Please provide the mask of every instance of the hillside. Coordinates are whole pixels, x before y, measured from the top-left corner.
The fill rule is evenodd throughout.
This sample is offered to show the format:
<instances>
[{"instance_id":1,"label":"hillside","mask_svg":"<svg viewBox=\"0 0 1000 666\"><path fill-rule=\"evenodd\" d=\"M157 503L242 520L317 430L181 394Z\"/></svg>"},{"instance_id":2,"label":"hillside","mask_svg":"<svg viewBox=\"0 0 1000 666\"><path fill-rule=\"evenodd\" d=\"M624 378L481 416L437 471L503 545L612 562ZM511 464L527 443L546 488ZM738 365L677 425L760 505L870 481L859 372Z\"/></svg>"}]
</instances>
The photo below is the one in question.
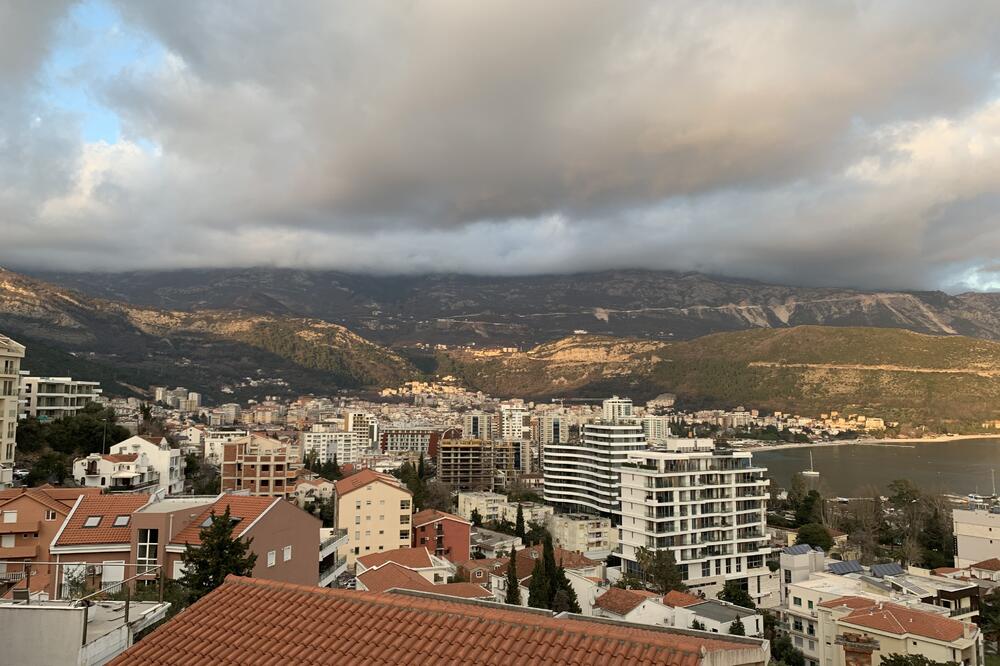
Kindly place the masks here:
<instances>
[{"instance_id":1,"label":"hillside","mask_svg":"<svg viewBox=\"0 0 1000 666\"><path fill-rule=\"evenodd\" d=\"M37 374L76 371L102 380L108 393L129 392L133 386L145 387L151 384L181 385L216 397L222 384L243 388L236 396L307 391L328 392L340 388L358 388L398 383L418 373L404 358L335 324L309 318L260 314L237 310L203 310L188 312L154 309L89 297L11 272L0 270L0 329L29 346L24 367ZM250 379L259 385L250 388Z\"/></svg>"},{"instance_id":2,"label":"hillside","mask_svg":"<svg viewBox=\"0 0 1000 666\"><path fill-rule=\"evenodd\" d=\"M429 343L530 346L565 337L581 329L591 334L666 340L691 339L715 332L808 325L900 328L928 334L959 335L1000 340L1000 295L972 293L954 296L941 292L899 292L784 286L691 273L631 270L581 274L498 277L456 275L394 276L357 275L333 271L250 268L126 273L48 273L43 278L91 295L148 307L173 310L236 309L267 314L316 318L341 324L383 344Z\"/></svg>"},{"instance_id":3,"label":"hillside","mask_svg":"<svg viewBox=\"0 0 1000 666\"><path fill-rule=\"evenodd\" d=\"M893 329L804 327L785 329L765 329L709 335L692 341L670 342L624 340L582 335L540 345L526 352L482 359L471 352L452 352L442 355L441 364L476 388L501 395L541 398L581 395L597 397L615 391L643 400L662 392L673 392L689 407L744 405L812 415L832 409L881 415L908 423L977 423L988 418L1000 418L1000 343L958 336L931 336Z\"/></svg>"}]
</instances>

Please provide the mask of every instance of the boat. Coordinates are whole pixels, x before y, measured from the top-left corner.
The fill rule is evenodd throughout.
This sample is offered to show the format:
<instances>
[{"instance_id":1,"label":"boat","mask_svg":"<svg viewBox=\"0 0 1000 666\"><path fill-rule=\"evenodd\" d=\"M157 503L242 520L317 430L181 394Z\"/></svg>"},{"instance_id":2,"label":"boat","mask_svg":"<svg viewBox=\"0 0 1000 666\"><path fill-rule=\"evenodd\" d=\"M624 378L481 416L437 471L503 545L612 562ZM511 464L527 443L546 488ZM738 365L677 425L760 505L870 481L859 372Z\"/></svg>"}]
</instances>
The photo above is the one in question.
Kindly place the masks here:
<instances>
[{"instance_id":1,"label":"boat","mask_svg":"<svg viewBox=\"0 0 1000 666\"><path fill-rule=\"evenodd\" d=\"M805 477L810 477L812 478L821 476L818 471L814 470L813 457L812 451L810 451L810 466L808 470L804 470L801 474Z\"/></svg>"}]
</instances>

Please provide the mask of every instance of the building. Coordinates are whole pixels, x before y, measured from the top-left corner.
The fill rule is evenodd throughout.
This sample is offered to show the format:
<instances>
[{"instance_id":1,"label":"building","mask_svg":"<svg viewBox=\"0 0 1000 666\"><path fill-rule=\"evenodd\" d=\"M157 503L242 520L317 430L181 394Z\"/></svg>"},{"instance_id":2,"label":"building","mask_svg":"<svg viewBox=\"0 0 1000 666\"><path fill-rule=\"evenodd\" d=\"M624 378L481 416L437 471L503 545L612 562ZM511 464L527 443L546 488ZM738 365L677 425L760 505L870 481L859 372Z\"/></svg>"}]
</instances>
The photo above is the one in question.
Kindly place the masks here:
<instances>
[{"instance_id":1,"label":"building","mask_svg":"<svg viewBox=\"0 0 1000 666\"><path fill-rule=\"evenodd\" d=\"M438 444L441 439L442 431L435 428L405 427L386 427L379 430L379 446L382 453L394 454L399 453L415 453L432 457L436 457Z\"/></svg>"},{"instance_id":2,"label":"building","mask_svg":"<svg viewBox=\"0 0 1000 666\"><path fill-rule=\"evenodd\" d=\"M630 398L620 398L614 395L612 398L604 400L602 404L602 419L607 422L619 422L631 419L633 418L633 404Z\"/></svg>"},{"instance_id":3,"label":"building","mask_svg":"<svg viewBox=\"0 0 1000 666\"><path fill-rule=\"evenodd\" d=\"M336 461L340 464L356 464L366 455L370 453L370 445L367 439L367 435L362 436L353 431L345 431L340 428L339 424L319 423L313 425L310 431L301 433L302 443L302 450L304 454L316 456L320 463Z\"/></svg>"},{"instance_id":4,"label":"building","mask_svg":"<svg viewBox=\"0 0 1000 666\"><path fill-rule=\"evenodd\" d=\"M572 513L593 513L608 517L617 523L620 510L620 470L629 453L646 449L646 438L639 424L601 421L583 425L579 442L554 443L546 446L543 465L545 501L560 510ZM605 409L611 413L627 412L623 405L614 404Z\"/></svg>"},{"instance_id":5,"label":"building","mask_svg":"<svg viewBox=\"0 0 1000 666\"><path fill-rule=\"evenodd\" d=\"M953 531L956 547L955 566L963 569L981 561L1000 556L1000 507L981 505L973 505L966 509L956 509L952 511L953 523Z\"/></svg>"},{"instance_id":6,"label":"building","mask_svg":"<svg viewBox=\"0 0 1000 666\"><path fill-rule=\"evenodd\" d=\"M362 446L365 454L370 453L375 443L379 441L379 426L377 417L371 413L356 411L351 411L346 414L345 421L345 429L355 434Z\"/></svg>"},{"instance_id":7,"label":"building","mask_svg":"<svg viewBox=\"0 0 1000 666\"><path fill-rule=\"evenodd\" d=\"M463 421L463 437L470 439L476 439L490 441L498 438L497 414L478 411L469 411L464 414Z\"/></svg>"},{"instance_id":8,"label":"building","mask_svg":"<svg viewBox=\"0 0 1000 666\"><path fill-rule=\"evenodd\" d=\"M308 509L316 503L323 504L335 497L335 482L320 477L310 479L303 479L296 482L289 492L288 499L301 508Z\"/></svg>"},{"instance_id":9,"label":"building","mask_svg":"<svg viewBox=\"0 0 1000 666\"><path fill-rule=\"evenodd\" d=\"M618 528L612 524L612 519L591 514L553 514L548 518L547 525L555 545L569 551L581 552L596 559L604 559L618 547Z\"/></svg>"},{"instance_id":10,"label":"building","mask_svg":"<svg viewBox=\"0 0 1000 666\"><path fill-rule=\"evenodd\" d=\"M439 442L437 453L437 480L449 486L454 490L492 490L496 468L494 455L495 443L482 440L460 439L450 439Z\"/></svg>"},{"instance_id":11,"label":"building","mask_svg":"<svg viewBox=\"0 0 1000 666\"><path fill-rule=\"evenodd\" d=\"M114 661L111 666L146 666L176 662L196 666L219 663L256 663L265 655L276 662L293 662L307 666L329 663L495 663L524 664L543 661L556 664L596 663L619 666L641 663L701 666L764 666L771 657L766 640L660 628L655 629L530 609L446 597L422 591L400 591L362 594L349 590L318 588L229 576L224 584L147 636Z\"/></svg>"},{"instance_id":12,"label":"building","mask_svg":"<svg viewBox=\"0 0 1000 666\"><path fill-rule=\"evenodd\" d=\"M499 438L505 441L531 440L531 422L529 410L522 404L511 404L505 403L500 405L499 420Z\"/></svg>"},{"instance_id":13,"label":"building","mask_svg":"<svg viewBox=\"0 0 1000 666\"><path fill-rule=\"evenodd\" d=\"M90 403L95 401L102 393L99 382L74 380L69 377L33 377L25 372L21 372L19 397L22 417L35 417L43 421L57 419L74 414Z\"/></svg>"},{"instance_id":14,"label":"building","mask_svg":"<svg viewBox=\"0 0 1000 666\"><path fill-rule=\"evenodd\" d=\"M16 443L16 432L19 409L19 391L20 365L25 353L25 347L0 333L0 490L12 485Z\"/></svg>"},{"instance_id":15,"label":"building","mask_svg":"<svg viewBox=\"0 0 1000 666\"><path fill-rule=\"evenodd\" d=\"M355 575L360 578L368 571L380 568L387 564L395 564L403 567L415 573L429 583L436 584L446 583L455 570L454 565L445 559L430 553L424 545L417 547L403 547L398 549L359 556L356 560Z\"/></svg>"},{"instance_id":16,"label":"building","mask_svg":"<svg viewBox=\"0 0 1000 666\"><path fill-rule=\"evenodd\" d=\"M236 428L215 428L204 431L201 438L203 445L203 454L206 461L217 466L221 465L222 461L224 445L229 442L241 439L250 436L250 431Z\"/></svg>"},{"instance_id":17,"label":"building","mask_svg":"<svg viewBox=\"0 0 1000 666\"><path fill-rule=\"evenodd\" d=\"M337 499L336 527L346 531L348 536L346 548L348 566L353 566L358 556L409 547L411 542L412 494L394 477L371 470L363 470L337 482L335 491Z\"/></svg>"},{"instance_id":18,"label":"building","mask_svg":"<svg viewBox=\"0 0 1000 666\"><path fill-rule=\"evenodd\" d=\"M569 435L570 425L566 416L561 414L545 414L538 418L538 436L537 440L543 451L546 445L557 443L565 443L569 441Z\"/></svg>"},{"instance_id":19,"label":"building","mask_svg":"<svg viewBox=\"0 0 1000 666\"><path fill-rule=\"evenodd\" d=\"M221 488L222 492L243 491L255 496L286 497L294 481L295 475L294 471L298 466L288 444L278 440L251 433L246 437L227 442L223 447L223 456L221 470Z\"/></svg>"},{"instance_id":20,"label":"building","mask_svg":"<svg viewBox=\"0 0 1000 666\"><path fill-rule=\"evenodd\" d=\"M112 493L153 492L160 486L160 477L146 453L112 454L93 453L73 461L73 478L81 486L88 488L100 488Z\"/></svg>"},{"instance_id":21,"label":"building","mask_svg":"<svg viewBox=\"0 0 1000 666\"><path fill-rule=\"evenodd\" d=\"M414 514L412 518L413 535L412 544L414 548L425 548L438 557L455 563L468 561L471 556L471 522L455 515L431 509L426 509Z\"/></svg>"},{"instance_id":22,"label":"building","mask_svg":"<svg viewBox=\"0 0 1000 666\"><path fill-rule=\"evenodd\" d=\"M520 537L477 527L473 527L471 534L471 548L473 557L479 557L493 559L508 556L512 548L519 549L524 545Z\"/></svg>"},{"instance_id":23,"label":"building","mask_svg":"<svg viewBox=\"0 0 1000 666\"><path fill-rule=\"evenodd\" d=\"M472 521L474 511L479 515L483 522L499 522L503 513L503 508L508 505L506 495L489 491L467 491L458 493L458 514L467 520Z\"/></svg>"},{"instance_id":24,"label":"building","mask_svg":"<svg viewBox=\"0 0 1000 666\"><path fill-rule=\"evenodd\" d=\"M712 439L674 439L658 448L628 453L628 462L621 468L621 512L620 555L625 569L638 573L637 553L640 548L671 551L688 586L714 596L726 582L736 580L758 601L768 594L765 583L769 576L764 560L771 551L766 530L766 509L769 481L763 476L767 469L753 463L751 452L716 450Z\"/></svg>"},{"instance_id":25,"label":"building","mask_svg":"<svg viewBox=\"0 0 1000 666\"><path fill-rule=\"evenodd\" d=\"M150 465L157 472L159 487L164 489L166 493L171 495L183 493L185 480L185 460L181 453L180 449L171 447L165 437L134 436L112 446L109 452L113 455L144 454Z\"/></svg>"},{"instance_id":26,"label":"building","mask_svg":"<svg viewBox=\"0 0 1000 666\"><path fill-rule=\"evenodd\" d=\"M674 437L671 428L672 417L668 416L646 415L640 421L648 442L652 445L656 445L663 441Z\"/></svg>"},{"instance_id":27,"label":"building","mask_svg":"<svg viewBox=\"0 0 1000 666\"><path fill-rule=\"evenodd\" d=\"M603 562L591 560L579 553L572 552L556 547L553 552L556 565L564 569L570 582L573 587L584 614L589 614L591 607L591 598L598 582L605 580L605 571ZM538 544L515 551L515 574L518 579L522 606L528 604L530 579L537 561L543 557L543 545ZM490 587L497 601L504 601L507 589L507 571L509 563L509 551L508 554L492 573Z\"/></svg>"},{"instance_id":28,"label":"building","mask_svg":"<svg viewBox=\"0 0 1000 666\"><path fill-rule=\"evenodd\" d=\"M746 636L761 636L763 629L763 616L758 612L714 599L708 600L684 593L673 591L663 596L644 590L624 589L613 587L603 588L593 604L593 616L652 626L665 626L683 629L701 626L705 632L727 635L733 622L738 620L743 626Z\"/></svg>"}]
</instances>

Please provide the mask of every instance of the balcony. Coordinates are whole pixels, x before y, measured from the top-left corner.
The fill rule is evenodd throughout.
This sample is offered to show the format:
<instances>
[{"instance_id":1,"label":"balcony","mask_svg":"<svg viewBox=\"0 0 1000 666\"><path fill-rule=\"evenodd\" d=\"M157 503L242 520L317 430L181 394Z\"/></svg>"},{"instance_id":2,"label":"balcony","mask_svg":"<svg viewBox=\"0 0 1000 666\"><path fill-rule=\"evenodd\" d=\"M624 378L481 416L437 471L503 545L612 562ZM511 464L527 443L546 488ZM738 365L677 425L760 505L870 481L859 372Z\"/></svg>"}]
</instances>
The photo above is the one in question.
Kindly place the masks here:
<instances>
[{"instance_id":1,"label":"balcony","mask_svg":"<svg viewBox=\"0 0 1000 666\"><path fill-rule=\"evenodd\" d=\"M339 575L346 571L347 565L346 557L338 557L332 559L326 567L322 567L319 572L319 577L318 586L323 587L328 587L334 582Z\"/></svg>"},{"instance_id":2,"label":"balcony","mask_svg":"<svg viewBox=\"0 0 1000 666\"><path fill-rule=\"evenodd\" d=\"M320 561L324 560L330 555L336 552L338 548L346 543L348 539L348 534L346 529L332 530L332 534L320 542L319 557Z\"/></svg>"}]
</instances>

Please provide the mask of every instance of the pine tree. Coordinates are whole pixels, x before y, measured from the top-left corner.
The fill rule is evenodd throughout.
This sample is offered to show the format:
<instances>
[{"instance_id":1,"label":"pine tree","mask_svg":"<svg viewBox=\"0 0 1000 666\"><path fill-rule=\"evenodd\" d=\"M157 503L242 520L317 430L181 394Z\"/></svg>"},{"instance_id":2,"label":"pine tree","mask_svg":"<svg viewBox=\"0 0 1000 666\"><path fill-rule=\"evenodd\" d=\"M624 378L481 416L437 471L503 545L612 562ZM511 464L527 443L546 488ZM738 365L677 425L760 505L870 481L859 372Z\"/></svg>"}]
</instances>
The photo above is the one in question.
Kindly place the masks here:
<instances>
[{"instance_id":1,"label":"pine tree","mask_svg":"<svg viewBox=\"0 0 1000 666\"><path fill-rule=\"evenodd\" d=\"M551 607L553 611L560 612L569 612L578 614L582 612L579 603L577 595L568 578L563 567L559 566L556 573L557 591L553 598Z\"/></svg>"},{"instance_id":2,"label":"pine tree","mask_svg":"<svg viewBox=\"0 0 1000 666\"><path fill-rule=\"evenodd\" d=\"M535 608L541 608L548 609L550 606L550 584L545 571L544 562L540 559L535 562L529 586L529 593L528 606Z\"/></svg>"},{"instance_id":3,"label":"pine tree","mask_svg":"<svg viewBox=\"0 0 1000 666\"><path fill-rule=\"evenodd\" d=\"M425 467L424 458L421 453L419 460L417 471L417 477L422 481L426 479L426 471Z\"/></svg>"},{"instance_id":4,"label":"pine tree","mask_svg":"<svg viewBox=\"0 0 1000 666\"><path fill-rule=\"evenodd\" d=\"M184 573L183 584L188 590L188 594L191 604L222 584L227 575L250 576L258 556L249 549L253 539L242 540L233 536L233 523L228 505L225 512L218 517L212 510L207 526L202 527L199 535L201 544L196 546L188 543L183 557Z\"/></svg>"},{"instance_id":5,"label":"pine tree","mask_svg":"<svg viewBox=\"0 0 1000 666\"><path fill-rule=\"evenodd\" d=\"M478 509L473 509L470 516L471 521L475 527L481 527L483 522L481 514L478 511Z\"/></svg>"},{"instance_id":6,"label":"pine tree","mask_svg":"<svg viewBox=\"0 0 1000 666\"><path fill-rule=\"evenodd\" d=\"M746 636L745 628L740 618L736 617L730 625L728 631L729 635Z\"/></svg>"},{"instance_id":7,"label":"pine tree","mask_svg":"<svg viewBox=\"0 0 1000 666\"><path fill-rule=\"evenodd\" d=\"M505 603L515 605L521 605L521 599L519 585L519 581L516 574L516 548L511 547L510 558L506 574L506 590Z\"/></svg>"},{"instance_id":8,"label":"pine tree","mask_svg":"<svg viewBox=\"0 0 1000 666\"><path fill-rule=\"evenodd\" d=\"M525 523L522 505L518 502L517 508L515 526L515 535L523 540L526 534L525 527Z\"/></svg>"},{"instance_id":9,"label":"pine tree","mask_svg":"<svg viewBox=\"0 0 1000 666\"><path fill-rule=\"evenodd\" d=\"M338 455L334 454L330 470L330 477L328 477L328 480L334 481L338 480L342 478L342 472L338 463L337 456Z\"/></svg>"}]
</instances>

